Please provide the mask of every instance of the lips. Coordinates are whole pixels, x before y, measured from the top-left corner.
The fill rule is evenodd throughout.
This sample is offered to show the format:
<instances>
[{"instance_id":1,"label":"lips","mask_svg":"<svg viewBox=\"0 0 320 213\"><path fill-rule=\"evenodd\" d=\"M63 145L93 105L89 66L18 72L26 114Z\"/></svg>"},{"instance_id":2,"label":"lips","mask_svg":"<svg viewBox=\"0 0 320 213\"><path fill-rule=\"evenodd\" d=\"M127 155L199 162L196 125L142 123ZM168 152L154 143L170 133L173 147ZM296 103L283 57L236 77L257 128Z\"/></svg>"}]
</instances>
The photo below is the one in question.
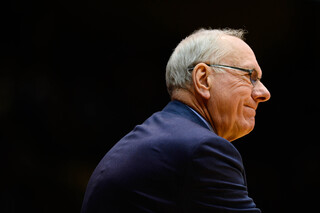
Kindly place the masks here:
<instances>
[{"instance_id":1,"label":"lips","mask_svg":"<svg viewBox=\"0 0 320 213\"><path fill-rule=\"evenodd\" d=\"M256 110L256 108L252 106L245 105L245 107L252 108L250 109Z\"/></svg>"},{"instance_id":2,"label":"lips","mask_svg":"<svg viewBox=\"0 0 320 213\"><path fill-rule=\"evenodd\" d=\"M246 114L251 117L252 115L254 117L256 114L256 108L252 106L245 105L245 108L249 109L247 111L246 109Z\"/></svg>"},{"instance_id":3,"label":"lips","mask_svg":"<svg viewBox=\"0 0 320 213\"><path fill-rule=\"evenodd\" d=\"M247 104L243 106L251 108L254 110L256 110L257 109L257 105L255 105L251 104L253 105L249 104L251 105Z\"/></svg>"}]
</instances>

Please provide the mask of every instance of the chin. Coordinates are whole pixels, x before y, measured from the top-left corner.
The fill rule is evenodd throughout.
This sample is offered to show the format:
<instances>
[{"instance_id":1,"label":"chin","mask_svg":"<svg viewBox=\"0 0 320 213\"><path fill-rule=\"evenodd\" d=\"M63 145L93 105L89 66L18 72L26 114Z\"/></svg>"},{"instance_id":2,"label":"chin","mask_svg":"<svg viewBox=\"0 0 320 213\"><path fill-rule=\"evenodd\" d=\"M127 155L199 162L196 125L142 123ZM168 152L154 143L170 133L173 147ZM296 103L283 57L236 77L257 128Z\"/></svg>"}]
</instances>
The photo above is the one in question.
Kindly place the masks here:
<instances>
[{"instance_id":1,"label":"chin","mask_svg":"<svg viewBox=\"0 0 320 213\"><path fill-rule=\"evenodd\" d=\"M244 120L244 121L237 126L241 127L238 129L241 129L236 136L237 137L235 137L231 140L229 141L233 141L244 136L248 134L253 130L255 125L255 120L253 116L252 118Z\"/></svg>"},{"instance_id":2,"label":"chin","mask_svg":"<svg viewBox=\"0 0 320 213\"><path fill-rule=\"evenodd\" d=\"M236 120L239 122L234 123L233 127L230 129L232 129L231 133L229 130L230 135L226 135L222 136L218 134L219 136L223 137L229 141L231 142L244 136L248 134L254 129L255 123L255 117L253 116L251 116L246 118L242 117L241 118L241 119Z\"/></svg>"},{"instance_id":3,"label":"chin","mask_svg":"<svg viewBox=\"0 0 320 213\"><path fill-rule=\"evenodd\" d=\"M244 132L246 132L245 135L250 133L254 128L255 124L255 119L256 118L252 117L248 119L247 118L245 124L243 125L244 129Z\"/></svg>"}]
</instances>

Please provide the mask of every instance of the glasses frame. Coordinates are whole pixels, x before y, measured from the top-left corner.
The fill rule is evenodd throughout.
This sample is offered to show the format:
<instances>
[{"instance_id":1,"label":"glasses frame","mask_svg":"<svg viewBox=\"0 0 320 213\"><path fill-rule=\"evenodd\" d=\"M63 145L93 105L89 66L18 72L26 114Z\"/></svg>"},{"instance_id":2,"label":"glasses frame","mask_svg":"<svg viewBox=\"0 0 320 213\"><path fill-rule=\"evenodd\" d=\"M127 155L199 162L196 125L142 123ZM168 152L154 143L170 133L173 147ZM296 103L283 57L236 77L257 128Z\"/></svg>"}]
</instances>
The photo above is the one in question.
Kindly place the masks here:
<instances>
[{"instance_id":1,"label":"glasses frame","mask_svg":"<svg viewBox=\"0 0 320 213\"><path fill-rule=\"evenodd\" d=\"M256 77L258 78L254 79L252 77L252 73L256 70L254 69L246 69L232 66L217 64L205 64L210 67L225 68L233 69L243 71L249 73L250 79L251 82L254 87L259 79L260 82L261 78ZM189 72L193 70L195 68L193 67L188 67L187 69Z\"/></svg>"}]
</instances>

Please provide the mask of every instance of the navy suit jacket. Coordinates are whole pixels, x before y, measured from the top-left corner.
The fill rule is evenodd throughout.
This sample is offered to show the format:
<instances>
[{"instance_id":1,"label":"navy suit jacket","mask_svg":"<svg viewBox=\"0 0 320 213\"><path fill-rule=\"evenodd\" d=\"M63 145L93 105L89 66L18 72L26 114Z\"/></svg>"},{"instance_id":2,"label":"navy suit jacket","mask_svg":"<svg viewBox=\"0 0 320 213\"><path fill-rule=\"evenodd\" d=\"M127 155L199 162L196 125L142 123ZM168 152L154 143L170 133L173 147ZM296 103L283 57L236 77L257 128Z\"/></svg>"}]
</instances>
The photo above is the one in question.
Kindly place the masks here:
<instances>
[{"instance_id":1,"label":"navy suit jacket","mask_svg":"<svg viewBox=\"0 0 320 213\"><path fill-rule=\"evenodd\" d=\"M82 206L82 213L148 212L160 212L167 213L190 212L194 213L211 212L261 212L248 195L244 169L240 154L232 144L209 130L203 121L183 103L176 101L172 101L161 111L154 114L142 124L137 126L117 143L104 157L94 171L89 181Z\"/></svg>"}]
</instances>

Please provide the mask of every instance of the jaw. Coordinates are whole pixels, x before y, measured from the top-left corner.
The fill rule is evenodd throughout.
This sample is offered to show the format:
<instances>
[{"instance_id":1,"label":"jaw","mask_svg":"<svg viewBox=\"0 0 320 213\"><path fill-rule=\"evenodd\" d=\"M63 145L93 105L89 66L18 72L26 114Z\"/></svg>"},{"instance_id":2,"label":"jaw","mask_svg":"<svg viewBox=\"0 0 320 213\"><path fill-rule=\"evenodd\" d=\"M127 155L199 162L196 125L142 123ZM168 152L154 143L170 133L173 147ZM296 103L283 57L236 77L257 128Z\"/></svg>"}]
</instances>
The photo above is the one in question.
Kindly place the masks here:
<instances>
[{"instance_id":1,"label":"jaw","mask_svg":"<svg viewBox=\"0 0 320 213\"><path fill-rule=\"evenodd\" d=\"M247 117L245 118L244 116L240 118L231 119L223 121L221 119L217 124L217 121L215 122L216 124L214 129L217 135L224 138L230 142L231 142L248 134L252 131L255 125L255 120L254 116Z\"/></svg>"}]
</instances>

